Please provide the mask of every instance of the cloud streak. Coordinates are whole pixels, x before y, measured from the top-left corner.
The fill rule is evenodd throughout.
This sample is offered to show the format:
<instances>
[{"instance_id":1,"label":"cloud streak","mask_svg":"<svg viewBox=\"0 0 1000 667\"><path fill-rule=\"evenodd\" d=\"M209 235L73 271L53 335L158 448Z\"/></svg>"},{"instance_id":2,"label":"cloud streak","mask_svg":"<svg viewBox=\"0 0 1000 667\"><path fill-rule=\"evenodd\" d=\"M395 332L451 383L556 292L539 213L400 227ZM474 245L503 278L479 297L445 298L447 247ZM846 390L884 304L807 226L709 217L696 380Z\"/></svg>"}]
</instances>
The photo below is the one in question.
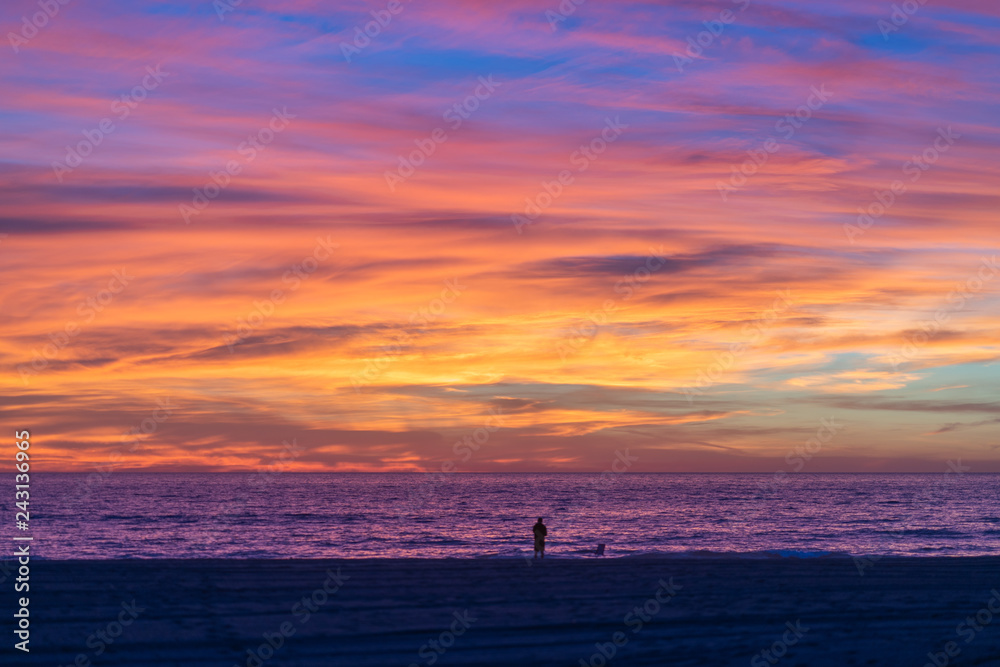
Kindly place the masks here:
<instances>
[{"instance_id":1,"label":"cloud streak","mask_svg":"<svg viewBox=\"0 0 1000 667\"><path fill-rule=\"evenodd\" d=\"M4 96L0 188L1 409L8 418L48 433L47 470L86 470L105 461L117 438L166 396L182 406L121 465L150 470L246 469L280 451L281 442L295 437L305 450L290 466L300 470L427 470L448 457L452 442L499 408L507 417L469 470L600 470L620 446L641 454L635 470L767 470L832 410L850 429L809 465L818 470L937 470L948 457L977 461L977 470L999 470L996 369L1000 298L992 282L976 291L903 369L893 368L893 354L997 248L1000 48L989 29L1000 17L994 2L959 0L946 7L926 4L886 40L878 27L888 8L857 0L822 6L795 0L753 2L679 72L672 62L722 9L695 2L585 4L554 29L538 3L426 2L409 4L347 62L340 48L371 15L353 3L245 2L220 18L209 2L173 6L100 0L65 6L46 28L0 60ZM518 235L510 222L606 124L617 117L629 127ZM843 233L934 141L941 126L962 135L851 244ZM683 395L705 369L742 342L779 291L794 300L692 404ZM400 186L389 192L383 174L440 126L458 102L468 116ZM312 252L318 237L335 240L338 249L291 292L282 277ZM773 136L781 143L724 202L717 187ZM813 89L832 93L790 136L776 134L777 123L806 103ZM91 317L87 304L123 266L136 279ZM186 226L177 207L192 205L222 169L232 178ZM625 297L621 281L642 268L653 248L663 263ZM95 145L61 180L52 167L87 140ZM278 137L261 136L276 107L292 114ZM483 79L501 83L473 109L469 97ZM594 323L571 356L559 352L583 323ZM23 7L3 6L0 24L20 26ZM228 346L240 324L258 310L267 316ZM238 156L251 136L263 143L251 161ZM441 299L446 284L462 284L460 298ZM38 358L47 362L27 377L18 370ZM93 134L105 117L115 119L115 131ZM80 329L47 355L70 323ZM170 72L154 88L148 67ZM376 366L362 387L351 381Z\"/></svg>"}]
</instances>

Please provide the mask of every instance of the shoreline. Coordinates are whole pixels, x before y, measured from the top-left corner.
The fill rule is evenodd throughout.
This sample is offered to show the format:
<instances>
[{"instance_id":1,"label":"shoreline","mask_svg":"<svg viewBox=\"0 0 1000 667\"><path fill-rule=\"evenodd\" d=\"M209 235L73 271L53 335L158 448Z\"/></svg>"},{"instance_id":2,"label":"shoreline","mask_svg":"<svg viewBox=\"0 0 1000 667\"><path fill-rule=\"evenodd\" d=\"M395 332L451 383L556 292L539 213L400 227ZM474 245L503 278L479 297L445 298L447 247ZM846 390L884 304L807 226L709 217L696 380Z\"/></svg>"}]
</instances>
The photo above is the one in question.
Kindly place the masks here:
<instances>
[{"instance_id":1,"label":"shoreline","mask_svg":"<svg viewBox=\"0 0 1000 667\"><path fill-rule=\"evenodd\" d=\"M164 559L33 561L31 567L32 650L29 657L15 656L15 664L71 665L82 655L94 665L317 666L434 665L599 665L603 654L614 653L612 665L716 665L746 665L772 647L783 654L782 665L912 664L920 667L954 639L960 652L959 662L1000 657L989 623L966 644L955 626L982 610L1000 586L1000 557L881 557L859 569L853 558L776 558L768 559L626 556L617 558L477 559L316 559L286 560ZM5 609L13 609L13 592L2 595ZM114 626L123 615L129 626Z\"/></svg>"},{"instance_id":2,"label":"shoreline","mask_svg":"<svg viewBox=\"0 0 1000 667\"><path fill-rule=\"evenodd\" d=\"M909 554L869 552L861 553L785 550L747 551L743 552L695 550L691 551L658 551L617 554L613 552L598 556L591 553L546 553L544 561L583 561L656 560L673 561L677 560L708 561L728 560L741 561L784 561L878 559L926 560L931 559L994 559L1000 562L1000 553L948 554L937 552L921 554ZM142 562L194 563L199 562L324 562L330 561L345 562L421 562L450 561L459 562L517 562L532 559L532 550L526 550L520 555L498 554L442 556L394 556L266 557L256 556L246 557L228 556L196 557L184 558L153 556L124 556L109 558L53 558L32 554L31 561L63 564L117 562L125 563ZM13 558L6 561L9 567L14 562Z\"/></svg>"}]
</instances>

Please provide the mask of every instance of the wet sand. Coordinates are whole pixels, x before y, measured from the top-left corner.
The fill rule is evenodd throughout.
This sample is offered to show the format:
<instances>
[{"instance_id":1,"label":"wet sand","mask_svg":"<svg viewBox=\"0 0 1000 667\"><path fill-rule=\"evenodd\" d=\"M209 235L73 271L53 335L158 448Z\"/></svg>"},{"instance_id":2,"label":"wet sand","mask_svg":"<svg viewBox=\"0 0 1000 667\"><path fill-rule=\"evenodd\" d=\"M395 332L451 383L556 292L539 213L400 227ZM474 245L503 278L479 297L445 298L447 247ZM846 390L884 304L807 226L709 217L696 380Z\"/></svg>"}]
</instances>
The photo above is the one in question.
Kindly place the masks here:
<instances>
[{"instance_id":1,"label":"wet sand","mask_svg":"<svg viewBox=\"0 0 1000 667\"><path fill-rule=\"evenodd\" d=\"M1000 611L1000 558L884 558L866 565L863 577L851 558L771 559L637 557L581 560L553 559L531 564L524 560L364 560L232 561L210 560L39 561L31 562L31 654L14 651L11 631L4 632L3 664L164 666L248 666L495 665L598 666L613 652L610 665L926 665L930 651L951 665L1000 664L1000 616L994 622L988 604ZM10 620L15 598L5 584L3 616Z\"/></svg>"}]
</instances>

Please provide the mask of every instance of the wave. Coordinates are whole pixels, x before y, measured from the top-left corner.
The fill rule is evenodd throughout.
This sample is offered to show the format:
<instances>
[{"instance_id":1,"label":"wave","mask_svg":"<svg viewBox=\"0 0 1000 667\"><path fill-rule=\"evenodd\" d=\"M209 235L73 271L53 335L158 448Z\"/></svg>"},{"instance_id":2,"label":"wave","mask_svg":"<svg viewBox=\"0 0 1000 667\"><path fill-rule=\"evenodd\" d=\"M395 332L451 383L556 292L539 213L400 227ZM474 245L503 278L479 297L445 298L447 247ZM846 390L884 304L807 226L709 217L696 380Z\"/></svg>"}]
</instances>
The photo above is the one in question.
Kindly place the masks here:
<instances>
[{"instance_id":1,"label":"wave","mask_svg":"<svg viewBox=\"0 0 1000 667\"><path fill-rule=\"evenodd\" d=\"M904 539L908 537L925 536L950 537L963 538L967 539L972 537L969 533L945 528L909 528L904 526L900 529L895 530L891 529L873 531L880 535L889 535Z\"/></svg>"},{"instance_id":2,"label":"wave","mask_svg":"<svg viewBox=\"0 0 1000 667\"><path fill-rule=\"evenodd\" d=\"M566 551L546 551L546 559L685 559L689 558L710 559L789 559L834 558L853 558L852 554L844 552L817 550L791 550L729 551L695 550L649 550L625 553L608 553L603 556L597 556L592 549L579 548ZM475 558L500 559L532 558L532 550L510 550L502 552L493 552L476 555Z\"/></svg>"},{"instance_id":3,"label":"wave","mask_svg":"<svg viewBox=\"0 0 1000 667\"><path fill-rule=\"evenodd\" d=\"M823 558L852 558L851 554L844 552L821 550L775 549L748 551L717 551L700 549L702 550L668 551L652 551L621 556L626 558L671 557L696 558L718 558L763 559L800 559Z\"/></svg>"}]
</instances>

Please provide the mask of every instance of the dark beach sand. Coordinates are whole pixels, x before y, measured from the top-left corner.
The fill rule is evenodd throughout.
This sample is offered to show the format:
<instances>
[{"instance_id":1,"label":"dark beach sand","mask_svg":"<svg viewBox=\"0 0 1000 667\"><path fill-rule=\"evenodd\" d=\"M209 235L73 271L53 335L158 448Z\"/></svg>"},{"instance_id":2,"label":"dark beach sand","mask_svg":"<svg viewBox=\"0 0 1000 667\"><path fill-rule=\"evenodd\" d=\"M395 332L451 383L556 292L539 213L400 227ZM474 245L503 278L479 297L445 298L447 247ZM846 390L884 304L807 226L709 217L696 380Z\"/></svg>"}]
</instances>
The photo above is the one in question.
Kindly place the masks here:
<instances>
[{"instance_id":1,"label":"dark beach sand","mask_svg":"<svg viewBox=\"0 0 1000 667\"><path fill-rule=\"evenodd\" d=\"M962 651L947 664L971 665L1000 664L1000 617L973 634L957 634L956 625L985 608L994 588L1000 589L1000 558L884 558L866 568L864 577L850 558L748 560L744 558L679 558L551 559L529 566L525 560L74 561L31 562L32 651L29 657L11 650L12 634L4 631L3 664L70 665L81 654L94 665L161 666L248 665L247 649L261 646L264 634L295 629L265 664L277 666L349 666L430 664L443 665L579 665L619 631L628 642L616 650L612 665L752 665L752 658L781 639L788 621L806 630L776 665L925 665L928 652L941 652L950 640ZM636 633L636 615L629 624L625 615L655 597L660 581L673 578L677 591ZM292 607L321 588L338 567L344 584L307 620ZM132 601L144 611L97 657L102 640L87 638L128 616L121 605ZM476 619L443 655L428 647L422 658L417 652L432 639L450 643L449 628L462 629L454 614L466 611ZM5 626L9 628L13 601L9 589L3 593Z\"/></svg>"}]
</instances>

